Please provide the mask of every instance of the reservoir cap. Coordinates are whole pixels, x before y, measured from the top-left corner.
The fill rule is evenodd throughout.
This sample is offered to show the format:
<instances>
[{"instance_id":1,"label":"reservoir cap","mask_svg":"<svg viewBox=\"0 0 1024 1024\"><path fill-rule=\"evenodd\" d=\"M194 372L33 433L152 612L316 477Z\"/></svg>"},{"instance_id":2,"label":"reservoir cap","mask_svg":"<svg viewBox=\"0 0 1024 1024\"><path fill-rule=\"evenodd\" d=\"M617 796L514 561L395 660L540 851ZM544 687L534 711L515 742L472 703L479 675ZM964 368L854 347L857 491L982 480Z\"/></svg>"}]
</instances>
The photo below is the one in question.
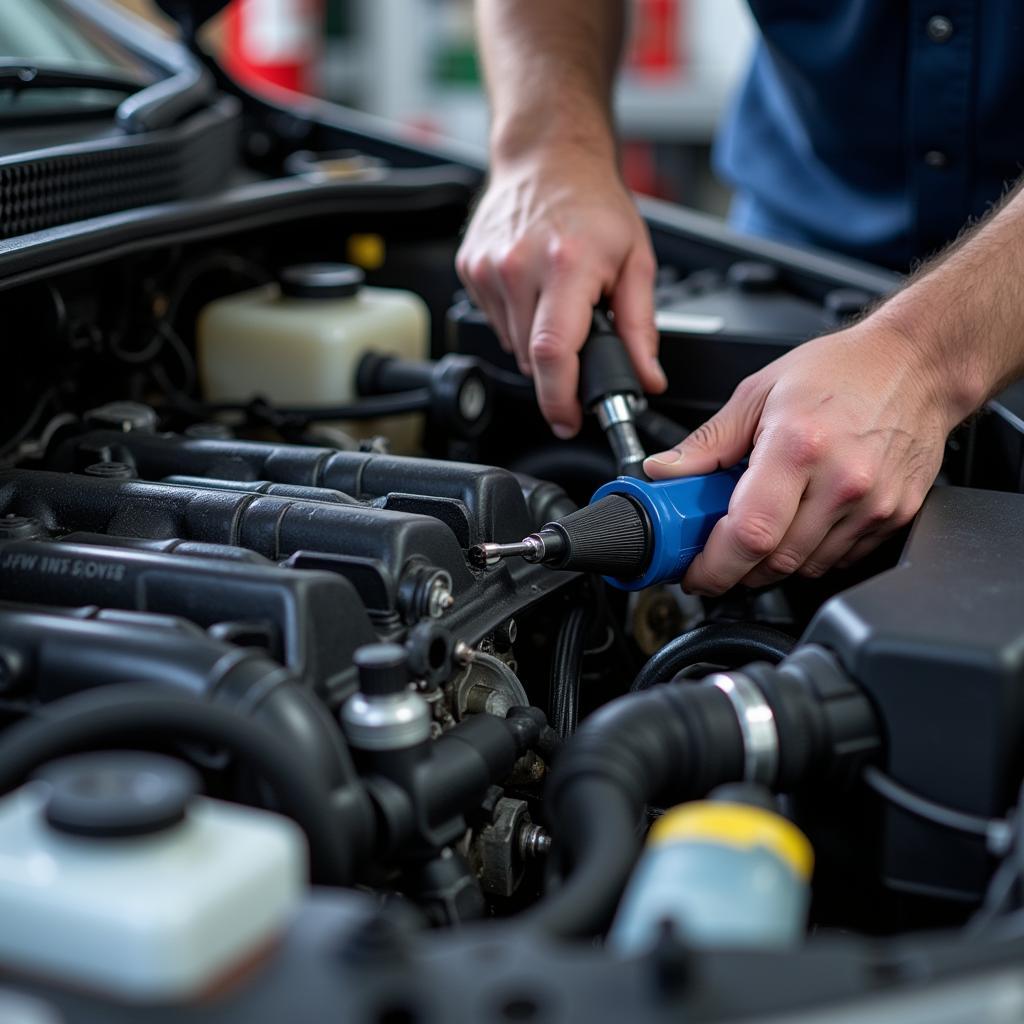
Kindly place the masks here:
<instances>
[{"instance_id":1,"label":"reservoir cap","mask_svg":"<svg viewBox=\"0 0 1024 1024\"><path fill-rule=\"evenodd\" d=\"M283 295L294 298L331 299L351 297L357 294L365 281L365 273L359 268L350 264L322 262L296 265L281 269L278 276L278 282Z\"/></svg>"},{"instance_id":2,"label":"reservoir cap","mask_svg":"<svg viewBox=\"0 0 1024 1024\"><path fill-rule=\"evenodd\" d=\"M50 792L45 809L46 820L51 827L62 832L99 838L136 836L160 831L183 821L189 804L200 788L198 775L183 762L158 754L113 751L82 754L63 758L44 767L33 777L48 784Z\"/></svg>"}]
</instances>

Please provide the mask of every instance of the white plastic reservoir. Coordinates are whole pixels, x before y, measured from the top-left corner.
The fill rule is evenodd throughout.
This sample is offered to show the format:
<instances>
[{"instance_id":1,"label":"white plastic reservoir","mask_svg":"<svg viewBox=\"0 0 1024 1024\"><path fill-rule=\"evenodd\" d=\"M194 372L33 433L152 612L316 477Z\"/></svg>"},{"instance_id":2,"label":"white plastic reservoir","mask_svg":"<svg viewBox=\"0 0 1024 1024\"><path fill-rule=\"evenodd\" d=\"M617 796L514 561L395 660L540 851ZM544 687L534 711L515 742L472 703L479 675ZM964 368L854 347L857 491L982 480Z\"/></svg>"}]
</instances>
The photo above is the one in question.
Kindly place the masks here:
<instances>
[{"instance_id":1,"label":"white plastic reservoir","mask_svg":"<svg viewBox=\"0 0 1024 1024\"><path fill-rule=\"evenodd\" d=\"M193 773L179 762L152 754L84 754L52 764L59 777L29 783L0 801L0 970L23 971L55 982L139 1001L183 1001L198 996L267 948L289 924L307 887L307 854L304 836L294 823L279 815L194 795Z\"/></svg>"},{"instance_id":2,"label":"white plastic reservoir","mask_svg":"<svg viewBox=\"0 0 1024 1024\"><path fill-rule=\"evenodd\" d=\"M196 332L201 388L207 401L247 401L258 395L279 406L330 406L356 401L355 378L360 359L368 351L421 361L429 356L429 311L423 299L409 291L365 286L361 269L343 264L311 264L285 268L278 282L215 300L201 311ZM344 421L344 431L357 438L383 434L390 438L395 452L412 451L418 446L423 417L409 415L366 421Z\"/></svg>"}]
</instances>

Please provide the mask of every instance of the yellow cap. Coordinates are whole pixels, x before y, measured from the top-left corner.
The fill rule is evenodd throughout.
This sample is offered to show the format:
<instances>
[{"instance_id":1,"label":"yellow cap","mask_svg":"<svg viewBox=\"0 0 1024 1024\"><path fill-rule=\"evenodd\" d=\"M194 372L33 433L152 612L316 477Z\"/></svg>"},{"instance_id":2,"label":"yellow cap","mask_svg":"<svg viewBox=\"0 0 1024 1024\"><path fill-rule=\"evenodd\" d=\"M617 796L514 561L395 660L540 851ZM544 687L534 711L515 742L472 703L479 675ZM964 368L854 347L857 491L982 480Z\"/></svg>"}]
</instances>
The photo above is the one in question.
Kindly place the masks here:
<instances>
[{"instance_id":1,"label":"yellow cap","mask_svg":"<svg viewBox=\"0 0 1024 1024\"><path fill-rule=\"evenodd\" d=\"M680 805L667 811L651 828L648 838L649 844L656 845L687 839L746 849L761 847L767 849L786 862L798 876L806 880L811 876L814 858L811 844L800 830L788 820L769 810L751 805L725 802L703 801Z\"/></svg>"},{"instance_id":2,"label":"yellow cap","mask_svg":"<svg viewBox=\"0 0 1024 1024\"><path fill-rule=\"evenodd\" d=\"M384 264L386 249L384 240L379 234L352 234L347 241L347 261L366 270L377 270Z\"/></svg>"}]
</instances>

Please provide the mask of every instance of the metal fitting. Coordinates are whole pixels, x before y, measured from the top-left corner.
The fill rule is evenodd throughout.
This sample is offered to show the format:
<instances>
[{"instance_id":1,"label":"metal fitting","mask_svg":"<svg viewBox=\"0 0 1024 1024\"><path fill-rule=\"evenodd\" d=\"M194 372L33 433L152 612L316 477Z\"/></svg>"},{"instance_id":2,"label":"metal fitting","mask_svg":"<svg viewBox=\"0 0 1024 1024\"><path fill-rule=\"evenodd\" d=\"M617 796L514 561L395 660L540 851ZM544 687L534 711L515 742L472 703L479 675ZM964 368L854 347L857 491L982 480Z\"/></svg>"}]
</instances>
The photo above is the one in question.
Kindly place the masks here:
<instances>
[{"instance_id":1,"label":"metal fitting","mask_svg":"<svg viewBox=\"0 0 1024 1024\"><path fill-rule=\"evenodd\" d=\"M439 618L454 605L455 601L448 582L441 578L436 578L432 583L429 590L427 600L427 615L432 618Z\"/></svg>"},{"instance_id":2,"label":"metal fitting","mask_svg":"<svg viewBox=\"0 0 1024 1024\"><path fill-rule=\"evenodd\" d=\"M486 385L483 380L470 376L465 379L458 393L458 409L461 416L469 423L473 423L479 419L487 409L489 398Z\"/></svg>"},{"instance_id":3,"label":"metal fitting","mask_svg":"<svg viewBox=\"0 0 1024 1024\"><path fill-rule=\"evenodd\" d=\"M519 542L509 543L499 543L487 542L476 545L469 550L469 562L477 569L489 568L497 564L505 558L512 557L521 557L528 562L534 563L543 561L549 552L545 537L540 534L531 534Z\"/></svg>"},{"instance_id":4,"label":"metal fitting","mask_svg":"<svg viewBox=\"0 0 1024 1024\"><path fill-rule=\"evenodd\" d=\"M610 394L596 403L593 410L602 429L605 433L616 457L619 473L626 475L633 475L634 470L643 463L646 456L638 435L635 423L634 407L630 397L625 394Z\"/></svg>"},{"instance_id":5,"label":"metal fitting","mask_svg":"<svg viewBox=\"0 0 1024 1024\"><path fill-rule=\"evenodd\" d=\"M475 651L466 667L455 679L452 685L452 708L456 718L461 720L468 715L485 713L503 718L510 708L529 705L529 700L521 681L507 664L499 658L482 651Z\"/></svg>"},{"instance_id":6,"label":"metal fitting","mask_svg":"<svg viewBox=\"0 0 1024 1024\"><path fill-rule=\"evenodd\" d=\"M518 633L518 627L514 618L509 618L493 630L492 638L495 650L500 653L504 653L510 650L516 641Z\"/></svg>"},{"instance_id":7,"label":"metal fitting","mask_svg":"<svg viewBox=\"0 0 1024 1024\"><path fill-rule=\"evenodd\" d=\"M545 856L550 852L552 845L552 838L542 826L527 821L520 829L517 838L519 853L523 860L538 859Z\"/></svg>"},{"instance_id":8,"label":"metal fitting","mask_svg":"<svg viewBox=\"0 0 1024 1024\"><path fill-rule=\"evenodd\" d=\"M546 854L551 844L551 839L542 827L532 822L527 803L520 799L500 797L494 806L490 822L474 836L471 852L482 887L487 893L507 897L513 894L522 880L527 862Z\"/></svg>"},{"instance_id":9,"label":"metal fitting","mask_svg":"<svg viewBox=\"0 0 1024 1024\"><path fill-rule=\"evenodd\" d=\"M17 649L10 647L0 647L0 692L5 698L17 695L30 681L25 671L25 664L23 656Z\"/></svg>"},{"instance_id":10,"label":"metal fitting","mask_svg":"<svg viewBox=\"0 0 1024 1024\"><path fill-rule=\"evenodd\" d=\"M0 541L13 540L28 540L41 538L45 536L46 532L41 521L35 517L12 514L0 517Z\"/></svg>"},{"instance_id":11,"label":"metal fitting","mask_svg":"<svg viewBox=\"0 0 1024 1024\"><path fill-rule=\"evenodd\" d=\"M423 618L440 618L454 603L452 580L448 572L414 557L405 567L399 583L398 602L404 619L409 626Z\"/></svg>"},{"instance_id":12,"label":"metal fitting","mask_svg":"<svg viewBox=\"0 0 1024 1024\"><path fill-rule=\"evenodd\" d=\"M354 748L369 751L399 750L417 745L430 739L432 715L429 703L417 692L409 690L394 695L372 696L356 693L342 706L340 718L345 737Z\"/></svg>"},{"instance_id":13,"label":"metal fitting","mask_svg":"<svg viewBox=\"0 0 1024 1024\"><path fill-rule=\"evenodd\" d=\"M761 691L754 682L740 672L714 674L706 678L705 682L720 689L728 698L734 709L741 732L744 746L744 780L770 786L776 781L779 758L779 739L773 711Z\"/></svg>"},{"instance_id":14,"label":"metal fitting","mask_svg":"<svg viewBox=\"0 0 1024 1024\"><path fill-rule=\"evenodd\" d=\"M607 430L612 424L627 423L634 423L634 410L629 396L625 394L611 394L599 400L594 407L594 412L603 431Z\"/></svg>"}]
</instances>

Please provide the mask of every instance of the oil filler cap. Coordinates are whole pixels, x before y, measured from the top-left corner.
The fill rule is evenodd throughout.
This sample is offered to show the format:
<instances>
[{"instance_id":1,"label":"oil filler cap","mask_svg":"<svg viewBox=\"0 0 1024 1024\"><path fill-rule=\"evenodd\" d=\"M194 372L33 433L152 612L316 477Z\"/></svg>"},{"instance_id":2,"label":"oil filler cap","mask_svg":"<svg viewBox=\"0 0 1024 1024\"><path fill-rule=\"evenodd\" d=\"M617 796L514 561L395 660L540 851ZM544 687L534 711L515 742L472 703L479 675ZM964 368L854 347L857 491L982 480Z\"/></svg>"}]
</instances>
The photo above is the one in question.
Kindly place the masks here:
<instances>
[{"instance_id":1,"label":"oil filler cap","mask_svg":"<svg viewBox=\"0 0 1024 1024\"><path fill-rule=\"evenodd\" d=\"M166 756L131 752L99 752L66 757L47 765L33 776L51 789L44 811L47 824L60 832L95 838L112 838L151 834L176 825L184 819L189 804L200 788L199 776L184 763Z\"/></svg>"},{"instance_id":2,"label":"oil filler cap","mask_svg":"<svg viewBox=\"0 0 1024 1024\"><path fill-rule=\"evenodd\" d=\"M383 697L402 693L407 687L409 680L408 652L403 646L393 643L377 643L360 646L356 651L353 659L359 673L360 691L365 695L371 697Z\"/></svg>"},{"instance_id":3,"label":"oil filler cap","mask_svg":"<svg viewBox=\"0 0 1024 1024\"><path fill-rule=\"evenodd\" d=\"M355 296L366 281L364 273L359 267L342 263L319 262L290 266L279 271L278 281L282 294L288 297L314 299L334 299Z\"/></svg>"}]
</instances>

